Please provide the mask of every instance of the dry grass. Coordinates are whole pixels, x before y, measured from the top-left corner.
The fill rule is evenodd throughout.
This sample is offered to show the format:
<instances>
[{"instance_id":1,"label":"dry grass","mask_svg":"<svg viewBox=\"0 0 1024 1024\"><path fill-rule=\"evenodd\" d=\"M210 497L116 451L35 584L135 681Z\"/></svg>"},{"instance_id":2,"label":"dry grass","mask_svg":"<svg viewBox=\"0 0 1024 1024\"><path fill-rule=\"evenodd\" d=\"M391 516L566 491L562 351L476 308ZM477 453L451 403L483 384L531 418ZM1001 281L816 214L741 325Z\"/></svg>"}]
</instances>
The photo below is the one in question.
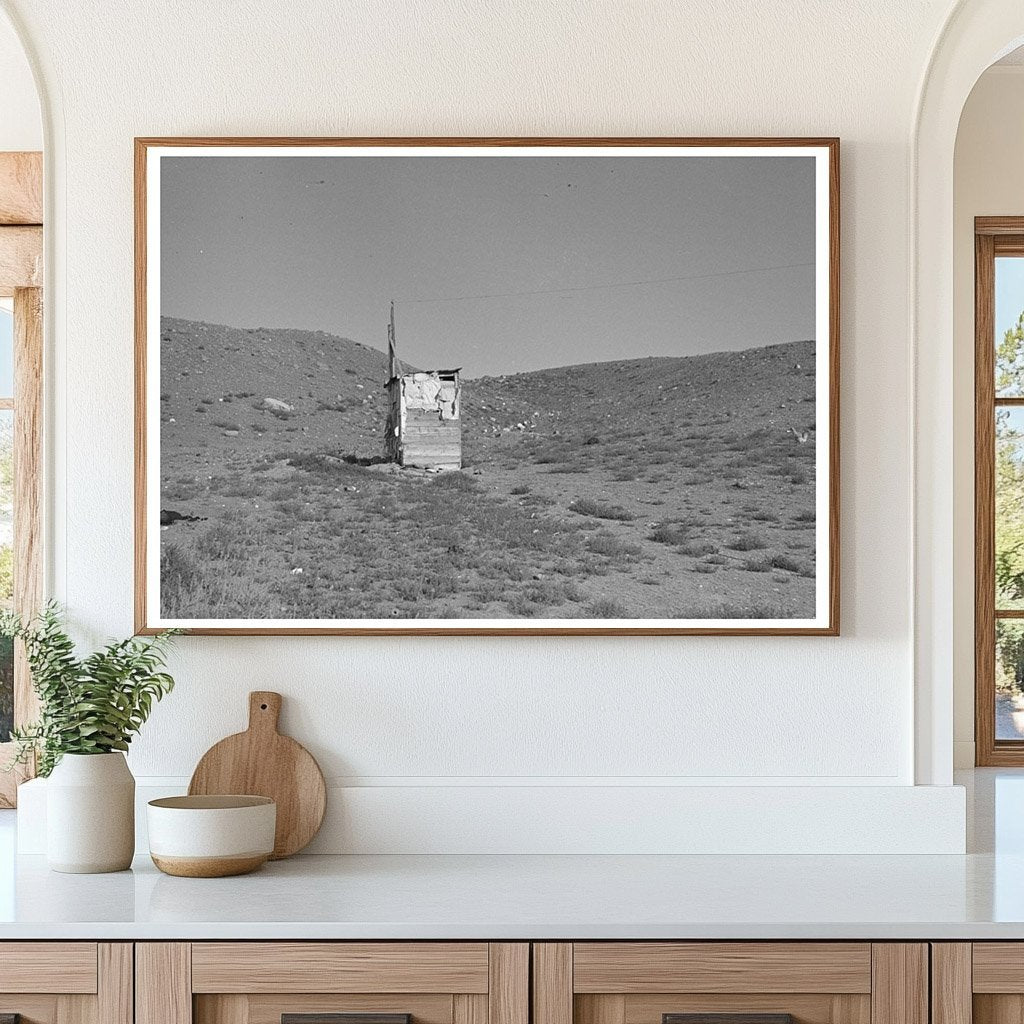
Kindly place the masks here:
<instances>
[{"instance_id":1,"label":"dry grass","mask_svg":"<svg viewBox=\"0 0 1024 1024\"><path fill-rule=\"evenodd\" d=\"M463 471L429 475L391 471L381 465L385 356L381 351L313 332L230 329L169 320L163 372L164 505L208 521L176 523L163 532L163 607L173 617L432 618L673 618L806 616L814 607L814 443L798 444L792 431L813 428L813 352L806 344L682 359L642 359L466 381L463 398ZM268 397L294 407L280 418L264 406ZM183 372L201 360L203 375Z\"/></svg>"}]
</instances>

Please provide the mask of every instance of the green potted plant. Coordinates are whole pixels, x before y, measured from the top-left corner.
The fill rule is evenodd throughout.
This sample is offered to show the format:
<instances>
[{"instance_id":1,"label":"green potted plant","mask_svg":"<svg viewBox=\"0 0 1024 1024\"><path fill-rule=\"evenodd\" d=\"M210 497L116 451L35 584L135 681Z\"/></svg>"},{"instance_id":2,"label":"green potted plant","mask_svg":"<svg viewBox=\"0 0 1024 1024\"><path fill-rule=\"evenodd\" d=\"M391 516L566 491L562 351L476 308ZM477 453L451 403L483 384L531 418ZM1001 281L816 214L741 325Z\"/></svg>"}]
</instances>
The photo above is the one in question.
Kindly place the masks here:
<instances>
[{"instance_id":1,"label":"green potted plant","mask_svg":"<svg viewBox=\"0 0 1024 1024\"><path fill-rule=\"evenodd\" d=\"M47 777L47 858L52 870L81 873L115 871L129 868L134 852L134 781L124 757L133 736L148 718L154 704L173 689L173 679L163 669L170 640L177 630L146 638L134 637L112 643L84 657L77 656L57 605L50 602L37 618L26 623L11 611L0 613L0 635L22 641L41 711L37 722L11 732L18 749L14 765L35 756L38 775Z\"/></svg>"}]
</instances>

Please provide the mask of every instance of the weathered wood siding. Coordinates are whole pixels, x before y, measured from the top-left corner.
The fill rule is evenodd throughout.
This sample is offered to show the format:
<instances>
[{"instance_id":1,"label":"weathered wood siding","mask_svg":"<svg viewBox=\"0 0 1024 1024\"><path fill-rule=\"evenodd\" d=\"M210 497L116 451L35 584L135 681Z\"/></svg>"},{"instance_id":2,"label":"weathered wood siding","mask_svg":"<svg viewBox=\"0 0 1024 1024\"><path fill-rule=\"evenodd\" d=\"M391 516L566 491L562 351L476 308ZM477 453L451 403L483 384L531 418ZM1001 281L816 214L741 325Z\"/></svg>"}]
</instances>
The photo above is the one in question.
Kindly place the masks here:
<instances>
[{"instance_id":1,"label":"weathered wood siding","mask_svg":"<svg viewBox=\"0 0 1024 1024\"><path fill-rule=\"evenodd\" d=\"M436 411L405 408L401 461L402 465L424 468L461 468L461 425L459 420L441 420Z\"/></svg>"},{"instance_id":2,"label":"weathered wood siding","mask_svg":"<svg viewBox=\"0 0 1024 1024\"><path fill-rule=\"evenodd\" d=\"M404 374L389 382L389 409L385 441L386 454L403 466L432 469L461 469L461 389L457 371L434 371Z\"/></svg>"}]
</instances>

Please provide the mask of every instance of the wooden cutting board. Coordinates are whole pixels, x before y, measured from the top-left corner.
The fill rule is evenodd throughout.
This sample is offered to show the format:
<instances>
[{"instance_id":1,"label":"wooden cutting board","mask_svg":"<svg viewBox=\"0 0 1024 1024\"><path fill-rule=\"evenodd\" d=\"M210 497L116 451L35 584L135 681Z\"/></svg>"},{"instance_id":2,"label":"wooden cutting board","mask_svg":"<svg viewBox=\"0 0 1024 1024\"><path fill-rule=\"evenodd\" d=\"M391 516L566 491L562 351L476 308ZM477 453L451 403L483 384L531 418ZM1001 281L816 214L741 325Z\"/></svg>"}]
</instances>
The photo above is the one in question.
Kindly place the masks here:
<instances>
[{"instance_id":1,"label":"wooden cutting board","mask_svg":"<svg viewBox=\"0 0 1024 1024\"><path fill-rule=\"evenodd\" d=\"M322 772L312 755L296 741L277 732L282 702L281 694L259 690L249 694L249 724L247 730L227 737L216 744L201 758L193 774L188 791L190 795L237 794L266 796L275 800L277 807L275 846L271 859L279 859L293 855L308 845L320 828L326 810L326 789Z\"/></svg>"}]
</instances>

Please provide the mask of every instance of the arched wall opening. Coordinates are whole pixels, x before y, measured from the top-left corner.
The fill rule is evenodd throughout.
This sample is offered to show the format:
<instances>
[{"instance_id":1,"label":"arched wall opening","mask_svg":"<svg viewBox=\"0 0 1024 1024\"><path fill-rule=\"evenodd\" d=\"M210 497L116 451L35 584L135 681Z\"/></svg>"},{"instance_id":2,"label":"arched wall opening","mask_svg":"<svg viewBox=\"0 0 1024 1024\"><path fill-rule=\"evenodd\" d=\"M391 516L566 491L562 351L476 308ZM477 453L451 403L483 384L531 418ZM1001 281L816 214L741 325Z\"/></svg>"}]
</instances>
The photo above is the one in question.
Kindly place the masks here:
<instances>
[{"instance_id":1,"label":"arched wall opening","mask_svg":"<svg viewBox=\"0 0 1024 1024\"><path fill-rule=\"evenodd\" d=\"M973 559L965 566L962 532L962 473L953 456L963 446L953 417L958 344L972 345L972 339L959 339L954 327L955 262L954 199L954 159L957 134L963 110L978 79L997 59L1024 43L1024 10L1017 0L961 0L942 28L922 83L911 143L912 202L910 227L912 254L911 309L914 370L914 555L916 744L915 777L918 784L950 784L954 765L954 695L973 685L973 669L967 679L962 647L966 637L973 644Z\"/></svg>"},{"instance_id":2,"label":"arched wall opening","mask_svg":"<svg viewBox=\"0 0 1024 1024\"><path fill-rule=\"evenodd\" d=\"M965 104L957 135L954 166L954 347L953 366L954 582L954 768L970 768L976 763L974 670L976 657L974 624L975 532L974 466L975 460L975 217L1024 215L1019 169L1024 160L1024 46L1001 58L981 74ZM998 740L1022 737L1020 705L1004 669L995 700ZM1000 273L1001 318L995 325L998 340L1024 305L1014 284L1019 275L1003 260ZM997 644L997 667L1015 657L1012 637L1018 630L1011 622L1002 645ZM1006 501L1005 487L1014 486L1005 476L999 488ZM1013 429L1017 415L1003 426ZM989 695L984 700L992 715ZM1024 266L1018 259L1013 266Z\"/></svg>"}]
</instances>

